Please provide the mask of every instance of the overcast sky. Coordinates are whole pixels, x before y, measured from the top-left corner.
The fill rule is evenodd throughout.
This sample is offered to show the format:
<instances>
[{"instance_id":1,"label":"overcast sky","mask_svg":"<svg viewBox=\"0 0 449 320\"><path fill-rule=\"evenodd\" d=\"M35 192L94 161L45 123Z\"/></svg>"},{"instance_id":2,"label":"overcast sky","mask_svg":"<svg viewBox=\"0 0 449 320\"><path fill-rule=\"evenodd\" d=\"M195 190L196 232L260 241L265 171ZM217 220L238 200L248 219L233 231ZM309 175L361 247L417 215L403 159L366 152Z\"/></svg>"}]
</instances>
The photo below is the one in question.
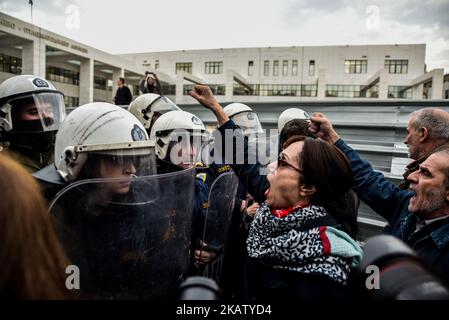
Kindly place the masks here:
<instances>
[{"instance_id":1,"label":"overcast sky","mask_svg":"<svg viewBox=\"0 0 449 320\"><path fill-rule=\"evenodd\" d=\"M122 0L118 1L114 0L34 0L33 22L44 28L86 44L111 53L121 53L216 48L318 45L427 43L426 62L429 69L444 67L447 74L449 70L449 0L394 0L366 1L284 0ZM30 6L27 0L0 0L0 11L30 22Z\"/></svg>"}]
</instances>

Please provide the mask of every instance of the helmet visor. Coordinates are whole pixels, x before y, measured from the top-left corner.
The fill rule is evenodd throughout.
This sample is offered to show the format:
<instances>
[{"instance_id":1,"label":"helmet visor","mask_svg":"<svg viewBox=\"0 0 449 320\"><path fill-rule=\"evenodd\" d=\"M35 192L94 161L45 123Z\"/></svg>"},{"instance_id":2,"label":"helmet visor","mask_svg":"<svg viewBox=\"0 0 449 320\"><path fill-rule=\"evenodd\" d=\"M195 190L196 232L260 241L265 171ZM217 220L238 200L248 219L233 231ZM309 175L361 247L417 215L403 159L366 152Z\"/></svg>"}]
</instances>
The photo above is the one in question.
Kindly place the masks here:
<instances>
[{"instance_id":1,"label":"helmet visor","mask_svg":"<svg viewBox=\"0 0 449 320\"><path fill-rule=\"evenodd\" d=\"M40 126L32 131L53 131L58 130L61 123L66 116L63 94L56 92L45 92L41 93L36 93L29 96L13 99L9 102L12 107L13 130L15 125L28 121L39 122Z\"/></svg>"},{"instance_id":2,"label":"helmet visor","mask_svg":"<svg viewBox=\"0 0 449 320\"><path fill-rule=\"evenodd\" d=\"M168 98L164 96L160 96L152 102L147 108L142 111L144 115L144 119L150 120L149 124L149 128L147 128L148 124L144 124L146 128L150 129L156 120L162 115L167 112L172 111L181 111L181 109L173 102Z\"/></svg>"},{"instance_id":3,"label":"helmet visor","mask_svg":"<svg viewBox=\"0 0 449 320\"><path fill-rule=\"evenodd\" d=\"M126 143L126 147L118 145L99 145L77 146L76 153L87 153L87 159L83 167L82 172L79 177L79 180L83 179L100 178L119 178L139 176L147 176L156 173L155 154L154 147L150 145L150 141L138 141L131 143Z\"/></svg>"},{"instance_id":4,"label":"helmet visor","mask_svg":"<svg viewBox=\"0 0 449 320\"><path fill-rule=\"evenodd\" d=\"M263 133L263 130L260 122L256 113L251 111L247 112L243 112L233 115L231 118L237 126L238 125L242 130L244 135L248 135L252 134Z\"/></svg>"},{"instance_id":5,"label":"helmet visor","mask_svg":"<svg viewBox=\"0 0 449 320\"><path fill-rule=\"evenodd\" d=\"M116 150L114 154L96 153L89 153L86 162L79 177L79 180L98 178L118 178L130 179L137 176L148 176L155 173L155 162L154 153L150 154L143 154L139 153L132 155L128 149L120 155L120 150Z\"/></svg>"},{"instance_id":6,"label":"helmet visor","mask_svg":"<svg viewBox=\"0 0 449 320\"><path fill-rule=\"evenodd\" d=\"M168 98L164 96L160 96L160 97L156 99L151 103L149 107L152 112L157 112L161 114L163 114L170 111L180 111L181 109L172 101Z\"/></svg>"}]
</instances>

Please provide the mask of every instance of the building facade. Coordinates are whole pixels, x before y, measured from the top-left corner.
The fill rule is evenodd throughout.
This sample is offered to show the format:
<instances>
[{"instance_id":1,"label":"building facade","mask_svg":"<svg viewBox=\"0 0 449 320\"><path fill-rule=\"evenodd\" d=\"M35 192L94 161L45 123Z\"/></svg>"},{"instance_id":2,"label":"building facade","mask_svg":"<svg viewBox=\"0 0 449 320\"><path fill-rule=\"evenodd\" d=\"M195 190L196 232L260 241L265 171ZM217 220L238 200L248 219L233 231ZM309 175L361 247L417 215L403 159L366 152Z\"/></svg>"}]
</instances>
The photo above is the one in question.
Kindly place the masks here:
<instances>
[{"instance_id":1,"label":"building facade","mask_svg":"<svg viewBox=\"0 0 449 320\"><path fill-rule=\"evenodd\" d=\"M357 99L444 99L443 84L444 69L437 69L426 72L425 61L426 44L408 44L406 45L381 45L286 47L249 48L202 50L190 50L125 54L121 56L132 60L143 68L168 75L176 85L175 100L182 104L193 103L187 93L195 83L204 83L211 86L221 102L237 101L242 102L276 102L306 100Z\"/></svg>"},{"instance_id":2,"label":"building facade","mask_svg":"<svg viewBox=\"0 0 449 320\"><path fill-rule=\"evenodd\" d=\"M119 56L110 54L92 47L82 44L0 12L0 82L18 74L34 74L45 78L52 82L56 88L64 93L67 107L74 107L94 101L111 102L117 88L116 81L119 77L123 77L134 94L138 95L138 85L143 76L142 67L129 60Z\"/></svg>"},{"instance_id":3,"label":"building facade","mask_svg":"<svg viewBox=\"0 0 449 320\"><path fill-rule=\"evenodd\" d=\"M116 79L123 76L136 97L139 93L138 85L146 70L156 72L162 84L163 93L179 104L191 104L195 102L188 94L195 83L202 83L211 86L219 101L224 103L236 101L250 103L341 100L448 99L448 75L444 76L443 68L426 71L425 62L426 44L333 46L244 48L138 53L114 55L77 42L0 12L0 82L16 74L34 74L48 79L65 94L67 108L94 101L111 102L116 90Z\"/></svg>"}]
</instances>

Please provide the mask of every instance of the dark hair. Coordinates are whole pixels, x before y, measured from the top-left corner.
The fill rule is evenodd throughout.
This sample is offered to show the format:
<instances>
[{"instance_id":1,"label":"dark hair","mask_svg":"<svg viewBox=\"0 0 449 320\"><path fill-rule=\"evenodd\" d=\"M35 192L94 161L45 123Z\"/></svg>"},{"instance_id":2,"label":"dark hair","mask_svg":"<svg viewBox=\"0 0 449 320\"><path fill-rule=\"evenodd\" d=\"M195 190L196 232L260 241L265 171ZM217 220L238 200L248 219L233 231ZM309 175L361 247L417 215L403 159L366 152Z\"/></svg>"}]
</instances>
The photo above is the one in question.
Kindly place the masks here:
<instances>
[{"instance_id":1,"label":"dark hair","mask_svg":"<svg viewBox=\"0 0 449 320\"><path fill-rule=\"evenodd\" d=\"M284 143L284 149L296 141L303 141L304 145L301 153L299 156L299 168L303 171L300 177L301 182L315 186L316 192L312 195L310 200L312 204L324 207L343 227L346 232L350 234L354 234L357 223L356 216L351 215L351 210L346 210L350 195L347 194L352 185L353 173L349 162L345 154L336 147L322 140L301 136L292 136Z\"/></svg>"},{"instance_id":2,"label":"dark hair","mask_svg":"<svg viewBox=\"0 0 449 320\"><path fill-rule=\"evenodd\" d=\"M291 119L293 120L288 121L283 128L280 133L279 138L279 142L280 150L278 151L281 151L283 145L290 137L298 135L299 136L306 136L314 138L316 137L308 130L309 124L307 120L303 119Z\"/></svg>"},{"instance_id":3,"label":"dark hair","mask_svg":"<svg viewBox=\"0 0 449 320\"><path fill-rule=\"evenodd\" d=\"M0 297L18 299L61 299L73 297L65 286L65 270L69 263L53 227L50 216L47 211L47 204L40 192L37 182L21 165L8 157L0 154L0 187L3 193L2 201L0 201L0 261L2 261L2 269L0 275Z\"/></svg>"},{"instance_id":4,"label":"dark hair","mask_svg":"<svg viewBox=\"0 0 449 320\"><path fill-rule=\"evenodd\" d=\"M149 73L151 72L147 70L146 72L145 70L145 75L151 74Z\"/></svg>"},{"instance_id":5,"label":"dark hair","mask_svg":"<svg viewBox=\"0 0 449 320\"><path fill-rule=\"evenodd\" d=\"M124 84L125 83L125 79L123 77L119 77L119 80Z\"/></svg>"}]
</instances>

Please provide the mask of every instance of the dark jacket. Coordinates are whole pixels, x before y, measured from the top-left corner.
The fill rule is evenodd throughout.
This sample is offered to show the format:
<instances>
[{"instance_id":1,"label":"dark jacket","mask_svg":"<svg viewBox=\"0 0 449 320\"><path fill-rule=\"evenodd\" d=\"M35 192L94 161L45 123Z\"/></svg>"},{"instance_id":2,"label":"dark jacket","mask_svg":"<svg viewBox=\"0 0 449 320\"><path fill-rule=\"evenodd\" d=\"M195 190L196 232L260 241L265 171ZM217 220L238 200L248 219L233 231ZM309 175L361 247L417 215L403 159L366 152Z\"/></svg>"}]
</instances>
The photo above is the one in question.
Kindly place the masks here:
<instances>
[{"instance_id":1,"label":"dark jacket","mask_svg":"<svg viewBox=\"0 0 449 320\"><path fill-rule=\"evenodd\" d=\"M353 189L363 201L364 201L376 212L382 216L389 222L389 226L386 228L385 232L395 236L407 243L442 279L449 283L449 218L434 222L415 233L414 232L417 220L416 216L408 211L408 207L410 199L414 194L410 191L402 190L386 179L381 173L375 172L369 163L361 159L357 152L352 149L341 139L334 144L349 157L354 174Z\"/></svg>"},{"instance_id":2,"label":"dark jacket","mask_svg":"<svg viewBox=\"0 0 449 320\"><path fill-rule=\"evenodd\" d=\"M129 88L125 86L123 86L118 88L115 96L115 100L114 101L116 105L128 105L130 104L132 100L132 96L131 92Z\"/></svg>"},{"instance_id":3,"label":"dark jacket","mask_svg":"<svg viewBox=\"0 0 449 320\"><path fill-rule=\"evenodd\" d=\"M48 151L44 152L37 152L30 149L20 149L11 147L5 151L9 156L21 164L29 173L33 173L43 168L53 162L54 158L53 157L53 150Z\"/></svg>"}]
</instances>

